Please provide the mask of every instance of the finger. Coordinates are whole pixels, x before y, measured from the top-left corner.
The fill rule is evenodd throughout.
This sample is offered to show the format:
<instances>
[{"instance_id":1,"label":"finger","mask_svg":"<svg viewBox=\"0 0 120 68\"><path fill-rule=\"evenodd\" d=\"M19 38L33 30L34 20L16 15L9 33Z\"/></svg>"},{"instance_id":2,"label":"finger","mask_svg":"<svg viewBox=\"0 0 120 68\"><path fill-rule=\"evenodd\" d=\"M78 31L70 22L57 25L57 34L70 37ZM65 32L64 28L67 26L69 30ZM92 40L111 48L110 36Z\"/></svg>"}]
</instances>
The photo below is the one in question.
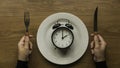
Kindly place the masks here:
<instances>
[{"instance_id":1,"label":"finger","mask_svg":"<svg viewBox=\"0 0 120 68\"><path fill-rule=\"evenodd\" d=\"M92 36L94 36L100 33L97 32L95 32L90 35Z\"/></svg>"},{"instance_id":2,"label":"finger","mask_svg":"<svg viewBox=\"0 0 120 68\"><path fill-rule=\"evenodd\" d=\"M29 37L27 36L25 36L25 48L29 48Z\"/></svg>"},{"instance_id":3,"label":"finger","mask_svg":"<svg viewBox=\"0 0 120 68\"><path fill-rule=\"evenodd\" d=\"M94 41L93 41L89 44L91 45L91 49L95 48L94 47Z\"/></svg>"},{"instance_id":4,"label":"finger","mask_svg":"<svg viewBox=\"0 0 120 68\"><path fill-rule=\"evenodd\" d=\"M94 49L91 49L91 54L94 54Z\"/></svg>"},{"instance_id":5,"label":"finger","mask_svg":"<svg viewBox=\"0 0 120 68\"><path fill-rule=\"evenodd\" d=\"M32 50L33 46L31 40L29 43L29 54L33 53L32 52Z\"/></svg>"},{"instance_id":6,"label":"finger","mask_svg":"<svg viewBox=\"0 0 120 68\"><path fill-rule=\"evenodd\" d=\"M32 50L33 46L32 42L30 40L29 44L30 46L30 50Z\"/></svg>"},{"instance_id":7,"label":"finger","mask_svg":"<svg viewBox=\"0 0 120 68\"><path fill-rule=\"evenodd\" d=\"M24 43L24 39L25 41L24 37L26 36L23 36L20 40L18 44L18 46L21 45L25 44Z\"/></svg>"},{"instance_id":8,"label":"finger","mask_svg":"<svg viewBox=\"0 0 120 68\"><path fill-rule=\"evenodd\" d=\"M102 48L105 48L107 44L106 42L101 35L98 35L101 45Z\"/></svg>"},{"instance_id":9,"label":"finger","mask_svg":"<svg viewBox=\"0 0 120 68\"><path fill-rule=\"evenodd\" d=\"M20 40L19 42L24 42L25 39L23 38L26 36L23 36Z\"/></svg>"},{"instance_id":10,"label":"finger","mask_svg":"<svg viewBox=\"0 0 120 68\"><path fill-rule=\"evenodd\" d=\"M101 43L106 43L102 36L100 35L98 35L99 39Z\"/></svg>"},{"instance_id":11,"label":"finger","mask_svg":"<svg viewBox=\"0 0 120 68\"><path fill-rule=\"evenodd\" d=\"M94 41L92 41L91 44L91 53L94 54Z\"/></svg>"},{"instance_id":12,"label":"finger","mask_svg":"<svg viewBox=\"0 0 120 68\"><path fill-rule=\"evenodd\" d=\"M94 36L95 48L98 48L99 46L99 40L97 36L97 35Z\"/></svg>"},{"instance_id":13,"label":"finger","mask_svg":"<svg viewBox=\"0 0 120 68\"><path fill-rule=\"evenodd\" d=\"M92 41L91 44L91 53L94 54L94 41Z\"/></svg>"},{"instance_id":14,"label":"finger","mask_svg":"<svg viewBox=\"0 0 120 68\"><path fill-rule=\"evenodd\" d=\"M26 31L25 36L29 36L31 38L34 36L32 35L31 35L27 32Z\"/></svg>"},{"instance_id":15,"label":"finger","mask_svg":"<svg viewBox=\"0 0 120 68\"><path fill-rule=\"evenodd\" d=\"M91 33L93 34L89 34L92 36L94 36L94 33Z\"/></svg>"},{"instance_id":16,"label":"finger","mask_svg":"<svg viewBox=\"0 0 120 68\"><path fill-rule=\"evenodd\" d=\"M32 38L33 36L34 35L29 35L29 38Z\"/></svg>"}]
</instances>

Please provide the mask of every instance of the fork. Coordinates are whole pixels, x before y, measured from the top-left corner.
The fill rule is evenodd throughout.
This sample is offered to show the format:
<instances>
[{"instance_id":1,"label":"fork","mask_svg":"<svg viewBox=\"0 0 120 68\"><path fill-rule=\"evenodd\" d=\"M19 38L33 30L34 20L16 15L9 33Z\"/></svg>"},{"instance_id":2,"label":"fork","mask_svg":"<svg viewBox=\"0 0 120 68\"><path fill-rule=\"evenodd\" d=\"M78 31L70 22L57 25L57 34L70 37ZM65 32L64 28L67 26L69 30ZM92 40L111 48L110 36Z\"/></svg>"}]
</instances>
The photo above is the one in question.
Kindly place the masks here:
<instances>
[{"instance_id":1,"label":"fork","mask_svg":"<svg viewBox=\"0 0 120 68\"><path fill-rule=\"evenodd\" d=\"M24 12L24 22L26 30L26 34L28 35L29 28L28 30L29 27L30 21L30 16L28 11L26 12Z\"/></svg>"}]
</instances>

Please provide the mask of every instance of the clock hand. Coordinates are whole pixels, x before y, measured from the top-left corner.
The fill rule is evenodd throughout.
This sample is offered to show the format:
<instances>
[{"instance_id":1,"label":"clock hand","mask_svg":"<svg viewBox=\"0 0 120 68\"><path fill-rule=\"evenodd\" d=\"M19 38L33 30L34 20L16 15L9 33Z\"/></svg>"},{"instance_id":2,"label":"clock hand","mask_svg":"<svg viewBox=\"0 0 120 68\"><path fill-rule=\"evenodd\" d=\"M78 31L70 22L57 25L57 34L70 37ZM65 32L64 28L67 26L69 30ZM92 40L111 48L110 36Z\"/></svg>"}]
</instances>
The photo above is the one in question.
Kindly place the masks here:
<instances>
[{"instance_id":1,"label":"clock hand","mask_svg":"<svg viewBox=\"0 0 120 68\"><path fill-rule=\"evenodd\" d=\"M65 35L63 38L63 39L68 36L69 35Z\"/></svg>"}]
</instances>

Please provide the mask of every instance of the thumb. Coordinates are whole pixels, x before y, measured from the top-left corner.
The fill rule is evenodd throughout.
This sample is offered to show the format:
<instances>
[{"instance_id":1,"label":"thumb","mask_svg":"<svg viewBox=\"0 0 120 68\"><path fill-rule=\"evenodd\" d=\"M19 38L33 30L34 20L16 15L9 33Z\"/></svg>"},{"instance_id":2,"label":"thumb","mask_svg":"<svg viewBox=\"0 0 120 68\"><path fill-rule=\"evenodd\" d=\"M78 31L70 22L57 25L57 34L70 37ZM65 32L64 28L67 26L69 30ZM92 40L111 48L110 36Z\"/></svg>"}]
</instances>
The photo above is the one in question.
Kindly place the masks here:
<instances>
[{"instance_id":1,"label":"thumb","mask_svg":"<svg viewBox=\"0 0 120 68\"><path fill-rule=\"evenodd\" d=\"M27 36L25 36L25 48L27 48L28 50L29 46L29 37Z\"/></svg>"},{"instance_id":2,"label":"thumb","mask_svg":"<svg viewBox=\"0 0 120 68\"><path fill-rule=\"evenodd\" d=\"M99 46L99 40L97 36L96 35L94 36L95 48L98 48Z\"/></svg>"}]
</instances>

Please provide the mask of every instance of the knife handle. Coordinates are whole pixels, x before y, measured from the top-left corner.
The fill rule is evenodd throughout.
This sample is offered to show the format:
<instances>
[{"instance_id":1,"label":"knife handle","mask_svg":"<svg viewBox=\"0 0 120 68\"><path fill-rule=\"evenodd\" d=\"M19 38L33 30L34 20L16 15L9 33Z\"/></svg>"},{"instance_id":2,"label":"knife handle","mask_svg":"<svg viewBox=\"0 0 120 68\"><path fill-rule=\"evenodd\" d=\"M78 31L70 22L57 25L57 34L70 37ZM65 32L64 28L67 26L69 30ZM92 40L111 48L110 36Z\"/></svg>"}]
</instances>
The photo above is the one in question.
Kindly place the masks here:
<instances>
[{"instance_id":1,"label":"knife handle","mask_svg":"<svg viewBox=\"0 0 120 68\"><path fill-rule=\"evenodd\" d=\"M98 32L94 32L94 35L100 34Z\"/></svg>"}]
</instances>

